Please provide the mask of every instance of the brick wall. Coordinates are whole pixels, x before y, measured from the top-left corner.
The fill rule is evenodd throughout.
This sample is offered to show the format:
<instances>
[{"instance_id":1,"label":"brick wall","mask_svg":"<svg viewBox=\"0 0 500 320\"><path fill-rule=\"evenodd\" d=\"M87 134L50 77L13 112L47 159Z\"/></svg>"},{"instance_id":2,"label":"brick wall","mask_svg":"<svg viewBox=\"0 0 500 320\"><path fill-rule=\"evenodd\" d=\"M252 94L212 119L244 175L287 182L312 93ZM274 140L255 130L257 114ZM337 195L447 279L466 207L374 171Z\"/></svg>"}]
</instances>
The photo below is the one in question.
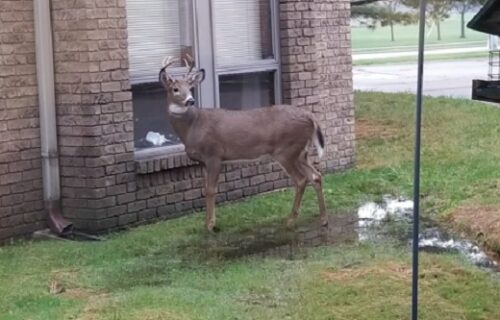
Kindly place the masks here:
<instances>
[{"instance_id":1,"label":"brick wall","mask_svg":"<svg viewBox=\"0 0 500 320\"><path fill-rule=\"evenodd\" d=\"M0 1L0 8L0 242L14 235L21 235L29 233L45 226L41 177L40 140L36 78L33 12L32 1Z\"/></svg>"},{"instance_id":2,"label":"brick wall","mask_svg":"<svg viewBox=\"0 0 500 320\"><path fill-rule=\"evenodd\" d=\"M135 192L134 180L132 108L130 86L128 80L128 62L125 0L82 0L76 1L52 0L57 115L61 171L62 203L65 216L74 223L76 227L93 231L98 231L116 227L120 216L127 213L129 208L118 205L118 197L129 192Z\"/></svg>"},{"instance_id":3,"label":"brick wall","mask_svg":"<svg viewBox=\"0 0 500 320\"><path fill-rule=\"evenodd\" d=\"M128 78L127 26L125 0L51 0L52 9L57 113L61 174L62 202L64 215L78 228L93 232L100 232L160 219L174 217L204 206L203 169L181 153L138 159L134 158L132 97ZM280 25L284 98L286 102L311 109L321 122L326 140L326 156L320 165L324 171L346 168L353 163L353 121L349 17L349 4L347 0L325 0L305 1L281 0L280 4L281 18ZM2 20L0 87L2 94L16 95L22 98L1 99L0 106L18 110L13 119L23 118L19 124L6 118L10 113L0 111L0 130L9 134L0 134L0 139L13 136L16 142L0 145L2 179L0 185L1 204L11 201L24 201L38 195L38 200L29 202L34 211L23 211L21 225L41 227L41 188L33 39L31 1L2 1L0 6L28 10L21 14L27 32L4 32L4 25L13 28L15 23ZM234 200L290 185L290 181L277 165L267 161L226 166L221 174L217 202ZM27 52L12 62L20 65L4 69L2 65L11 60L12 46L3 40L18 41L18 47ZM0 229L5 225L10 230L13 205L5 210L2 204ZM18 184L18 177L24 178L25 173L15 173L23 163L31 166L25 170L29 182ZM13 19L18 13L5 15L2 9L2 18ZM24 148L21 153L12 153L16 148ZM14 157L24 157L29 162L23 162ZM10 87L18 86L14 92Z\"/></svg>"},{"instance_id":4,"label":"brick wall","mask_svg":"<svg viewBox=\"0 0 500 320\"><path fill-rule=\"evenodd\" d=\"M328 171L344 169L354 164L354 115L352 85L352 65L350 35L350 5L349 0L316 0L312 1L280 0L280 17L283 93L285 102L307 108L314 112L322 127L325 137L326 151L321 163L321 168Z\"/></svg>"}]
</instances>

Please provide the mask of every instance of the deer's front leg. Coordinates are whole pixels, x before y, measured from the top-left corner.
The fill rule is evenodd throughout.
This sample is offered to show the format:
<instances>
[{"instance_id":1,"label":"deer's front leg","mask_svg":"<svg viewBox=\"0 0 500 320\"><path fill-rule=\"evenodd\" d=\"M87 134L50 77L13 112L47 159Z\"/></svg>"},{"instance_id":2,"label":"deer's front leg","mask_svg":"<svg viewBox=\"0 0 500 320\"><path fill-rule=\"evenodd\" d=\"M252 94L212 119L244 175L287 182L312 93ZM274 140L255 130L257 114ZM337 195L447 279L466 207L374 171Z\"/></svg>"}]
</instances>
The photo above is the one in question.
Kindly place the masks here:
<instances>
[{"instance_id":1,"label":"deer's front leg","mask_svg":"<svg viewBox=\"0 0 500 320\"><path fill-rule=\"evenodd\" d=\"M215 205L215 197L217 190L218 179L221 167L221 162L218 160L212 160L205 163L205 175L206 197L206 229L210 232L214 232L218 231L216 226Z\"/></svg>"}]
</instances>

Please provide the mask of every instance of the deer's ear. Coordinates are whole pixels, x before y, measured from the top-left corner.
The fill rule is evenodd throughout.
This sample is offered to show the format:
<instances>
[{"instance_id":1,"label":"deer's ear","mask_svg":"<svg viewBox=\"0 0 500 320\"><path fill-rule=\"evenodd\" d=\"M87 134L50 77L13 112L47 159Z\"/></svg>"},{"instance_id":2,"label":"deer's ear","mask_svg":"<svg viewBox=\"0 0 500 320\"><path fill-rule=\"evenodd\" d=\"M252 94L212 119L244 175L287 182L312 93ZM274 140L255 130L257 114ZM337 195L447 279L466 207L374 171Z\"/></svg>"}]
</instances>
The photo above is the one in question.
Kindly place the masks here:
<instances>
[{"instance_id":1,"label":"deer's ear","mask_svg":"<svg viewBox=\"0 0 500 320\"><path fill-rule=\"evenodd\" d=\"M162 68L159 73L159 82L166 88L168 88L173 84L174 80L170 75L168 75L164 68Z\"/></svg>"},{"instance_id":2,"label":"deer's ear","mask_svg":"<svg viewBox=\"0 0 500 320\"><path fill-rule=\"evenodd\" d=\"M205 78L205 70L203 69L201 69L196 72L197 73L192 74L188 80L192 86L196 86L200 84Z\"/></svg>"}]
</instances>

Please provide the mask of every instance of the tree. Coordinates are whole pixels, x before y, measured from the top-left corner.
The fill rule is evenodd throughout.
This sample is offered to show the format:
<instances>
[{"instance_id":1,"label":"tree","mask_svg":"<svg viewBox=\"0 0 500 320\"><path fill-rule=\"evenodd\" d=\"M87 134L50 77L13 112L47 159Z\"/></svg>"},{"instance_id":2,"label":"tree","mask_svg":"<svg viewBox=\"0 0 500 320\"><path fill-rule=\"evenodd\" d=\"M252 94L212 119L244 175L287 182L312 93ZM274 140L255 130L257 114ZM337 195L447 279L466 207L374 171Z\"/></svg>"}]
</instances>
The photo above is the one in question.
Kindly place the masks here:
<instances>
[{"instance_id":1,"label":"tree","mask_svg":"<svg viewBox=\"0 0 500 320\"><path fill-rule=\"evenodd\" d=\"M440 23L446 19L449 18L452 7L452 2L448 0L431 0L429 7L429 19L436 25L437 31L437 40L441 40L441 36Z\"/></svg>"},{"instance_id":2,"label":"tree","mask_svg":"<svg viewBox=\"0 0 500 320\"><path fill-rule=\"evenodd\" d=\"M391 40L395 41L394 30L394 24L400 24L407 25L416 22L418 16L412 11L404 11L399 10L401 7L401 0L392 0L388 1L378 1L376 3L361 5L352 7L351 13L351 17L359 19L364 24L370 28L374 28L378 25L385 26L390 26L391 32Z\"/></svg>"},{"instance_id":3,"label":"tree","mask_svg":"<svg viewBox=\"0 0 500 320\"><path fill-rule=\"evenodd\" d=\"M449 17L452 9L454 0L428 0L426 11L428 24L432 24L436 25L437 33L437 40L441 40L441 34L440 23ZM421 0L404 0L404 4L405 4L414 8L418 8Z\"/></svg>"},{"instance_id":4,"label":"tree","mask_svg":"<svg viewBox=\"0 0 500 320\"><path fill-rule=\"evenodd\" d=\"M380 0L351 0L351 18L358 18L369 21L376 21L381 13L380 12L379 8L371 4L373 4L382 1ZM369 27L373 27L373 23L367 23Z\"/></svg>"},{"instance_id":5,"label":"tree","mask_svg":"<svg viewBox=\"0 0 500 320\"><path fill-rule=\"evenodd\" d=\"M453 3L453 7L458 11L461 16L461 33L460 38L464 38L466 37L465 32L465 14L471 10L472 9L480 5L482 5L488 0L455 0Z\"/></svg>"},{"instance_id":6,"label":"tree","mask_svg":"<svg viewBox=\"0 0 500 320\"><path fill-rule=\"evenodd\" d=\"M383 4L387 7L388 12L385 19L381 20L381 26L389 25L391 33L391 41L395 41L394 30L394 24L401 24L406 25L414 23L418 20L417 14L413 12L401 12L400 10L402 6L401 0L395 0L391 1L387 1Z\"/></svg>"}]
</instances>

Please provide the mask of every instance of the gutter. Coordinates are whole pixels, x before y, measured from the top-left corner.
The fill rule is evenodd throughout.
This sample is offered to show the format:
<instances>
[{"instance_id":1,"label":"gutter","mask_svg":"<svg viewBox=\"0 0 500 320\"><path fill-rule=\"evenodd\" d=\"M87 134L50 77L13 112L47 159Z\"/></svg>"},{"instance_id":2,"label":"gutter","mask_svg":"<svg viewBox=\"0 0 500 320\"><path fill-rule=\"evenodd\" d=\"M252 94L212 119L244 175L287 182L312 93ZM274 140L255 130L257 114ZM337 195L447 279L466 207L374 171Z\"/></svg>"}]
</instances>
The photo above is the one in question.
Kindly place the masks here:
<instances>
[{"instance_id":1,"label":"gutter","mask_svg":"<svg viewBox=\"0 0 500 320\"><path fill-rule=\"evenodd\" d=\"M45 208L47 212L48 223L51 230L58 235L65 235L72 231L72 223L68 221L63 217L61 207L60 185L56 120L54 74L53 49L50 7L50 0L33 0L34 8L34 21L36 52L36 58L37 78L39 105L42 171L43 189Z\"/></svg>"}]
</instances>

